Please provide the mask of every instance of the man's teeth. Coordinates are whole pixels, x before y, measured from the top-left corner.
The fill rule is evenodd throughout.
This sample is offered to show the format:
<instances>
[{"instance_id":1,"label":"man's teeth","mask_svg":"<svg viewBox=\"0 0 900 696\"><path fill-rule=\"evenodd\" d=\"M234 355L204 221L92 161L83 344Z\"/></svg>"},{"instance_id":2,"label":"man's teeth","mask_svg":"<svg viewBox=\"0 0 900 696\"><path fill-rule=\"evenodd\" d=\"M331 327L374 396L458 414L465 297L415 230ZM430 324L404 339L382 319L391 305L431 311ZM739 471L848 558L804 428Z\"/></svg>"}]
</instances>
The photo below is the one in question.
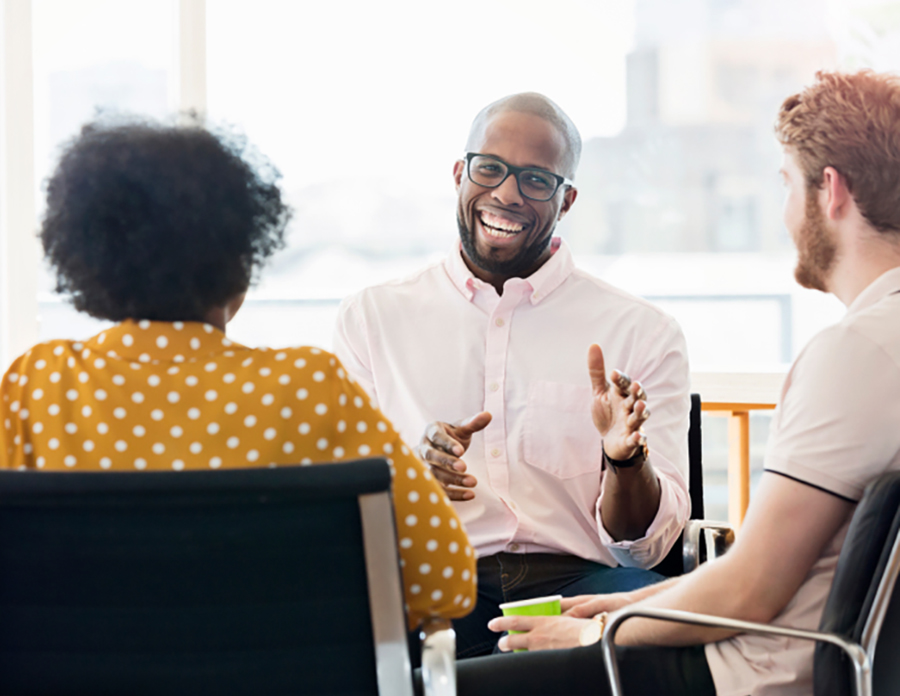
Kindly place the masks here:
<instances>
[{"instance_id":1,"label":"man's teeth","mask_svg":"<svg viewBox=\"0 0 900 696\"><path fill-rule=\"evenodd\" d=\"M486 225L483 228L488 236L499 238L510 238L516 236L517 233L511 232L504 232L500 230L491 227Z\"/></svg>"},{"instance_id":2,"label":"man's teeth","mask_svg":"<svg viewBox=\"0 0 900 696\"><path fill-rule=\"evenodd\" d=\"M514 236L524 229L524 224L514 222L501 217L487 213L482 213L480 217L481 221L486 233L490 236L501 238L509 238Z\"/></svg>"}]
</instances>

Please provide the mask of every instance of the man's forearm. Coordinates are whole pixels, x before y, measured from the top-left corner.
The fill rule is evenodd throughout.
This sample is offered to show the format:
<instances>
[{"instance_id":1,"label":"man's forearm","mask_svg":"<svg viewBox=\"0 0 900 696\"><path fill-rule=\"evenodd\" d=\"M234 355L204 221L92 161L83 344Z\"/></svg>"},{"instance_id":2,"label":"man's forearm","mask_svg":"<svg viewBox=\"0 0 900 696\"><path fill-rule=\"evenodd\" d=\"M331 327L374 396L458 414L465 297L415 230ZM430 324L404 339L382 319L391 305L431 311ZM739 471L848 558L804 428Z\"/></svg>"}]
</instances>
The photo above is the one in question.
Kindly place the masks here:
<instances>
[{"instance_id":1,"label":"man's forearm","mask_svg":"<svg viewBox=\"0 0 900 696\"><path fill-rule=\"evenodd\" d=\"M629 541L643 537L659 510L661 495L660 482L649 461L645 461L639 468L608 468L605 474L600 513L604 527L616 541Z\"/></svg>"}]
</instances>

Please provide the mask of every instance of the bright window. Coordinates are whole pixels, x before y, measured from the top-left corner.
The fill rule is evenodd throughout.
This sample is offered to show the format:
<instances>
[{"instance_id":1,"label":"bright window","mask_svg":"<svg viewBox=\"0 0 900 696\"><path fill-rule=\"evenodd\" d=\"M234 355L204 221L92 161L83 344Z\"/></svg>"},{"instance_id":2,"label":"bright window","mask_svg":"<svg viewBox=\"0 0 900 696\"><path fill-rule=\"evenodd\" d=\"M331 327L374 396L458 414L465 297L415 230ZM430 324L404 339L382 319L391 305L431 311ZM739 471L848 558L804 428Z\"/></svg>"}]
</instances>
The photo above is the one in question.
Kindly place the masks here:
<instances>
[{"instance_id":1,"label":"bright window","mask_svg":"<svg viewBox=\"0 0 900 696\"><path fill-rule=\"evenodd\" d=\"M159 118L168 117L174 105L173 84L175 49L175 3L151 0L33 0L33 26L35 129L35 167L39 212L43 207L43 183L52 171L61 145L74 136L82 125L99 113L136 114ZM79 313L53 293L54 280L42 264L39 276L40 339L82 337L96 333L103 324Z\"/></svg>"}]
</instances>

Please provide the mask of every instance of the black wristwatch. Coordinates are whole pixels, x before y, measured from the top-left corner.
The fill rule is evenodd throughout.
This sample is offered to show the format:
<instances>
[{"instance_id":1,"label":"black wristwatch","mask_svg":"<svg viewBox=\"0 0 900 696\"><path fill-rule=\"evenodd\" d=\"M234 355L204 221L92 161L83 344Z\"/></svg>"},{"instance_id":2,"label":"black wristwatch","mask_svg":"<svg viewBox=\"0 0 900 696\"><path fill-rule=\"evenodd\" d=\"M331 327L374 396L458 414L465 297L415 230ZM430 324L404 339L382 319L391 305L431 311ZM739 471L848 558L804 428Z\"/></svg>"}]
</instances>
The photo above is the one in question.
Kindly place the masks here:
<instances>
[{"instance_id":1,"label":"black wristwatch","mask_svg":"<svg viewBox=\"0 0 900 696\"><path fill-rule=\"evenodd\" d=\"M603 447L602 450L602 455L604 463L610 467L615 474L616 469L625 468L632 468L639 465L643 465L646 461L649 455L649 450L645 439L632 457L626 460L614 460L608 457Z\"/></svg>"}]
</instances>

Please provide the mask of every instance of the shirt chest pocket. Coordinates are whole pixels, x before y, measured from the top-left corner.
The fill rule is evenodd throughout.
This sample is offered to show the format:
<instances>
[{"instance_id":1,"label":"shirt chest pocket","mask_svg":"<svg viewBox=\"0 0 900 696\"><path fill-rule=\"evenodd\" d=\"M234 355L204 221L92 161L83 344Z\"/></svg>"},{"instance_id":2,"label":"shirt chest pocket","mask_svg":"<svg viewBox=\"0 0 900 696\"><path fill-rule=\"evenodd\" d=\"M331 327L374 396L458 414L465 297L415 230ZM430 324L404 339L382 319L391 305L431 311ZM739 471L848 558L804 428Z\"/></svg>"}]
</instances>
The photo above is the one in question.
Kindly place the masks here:
<instances>
[{"instance_id":1,"label":"shirt chest pocket","mask_svg":"<svg viewBox=\"0 0 900 696\"><path fill-rule=\"evenodd\" d=\"M560 479L564 479L599 471L601 467L601 437L593 424L590 411L591 399L591 387L544 381L537 381L530 386L527 400L523 448L525 461L531 466L544 471Z\"/></svg>"}]
</instances>

